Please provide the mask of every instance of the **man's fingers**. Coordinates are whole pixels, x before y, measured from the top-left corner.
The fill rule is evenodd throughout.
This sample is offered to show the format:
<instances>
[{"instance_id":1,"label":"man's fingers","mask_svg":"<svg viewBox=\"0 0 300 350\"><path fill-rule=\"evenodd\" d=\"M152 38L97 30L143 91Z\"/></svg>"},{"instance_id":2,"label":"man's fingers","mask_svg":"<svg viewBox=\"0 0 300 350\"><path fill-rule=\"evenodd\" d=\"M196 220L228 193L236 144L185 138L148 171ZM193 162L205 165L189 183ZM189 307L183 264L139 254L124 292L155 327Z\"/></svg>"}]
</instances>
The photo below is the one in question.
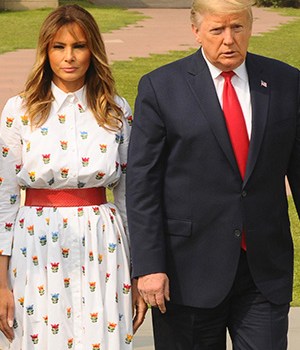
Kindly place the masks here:
<instances>
[{"instance_id":1,"label":"man's fingers","mask_svg":"<svg viewBox=\"0 0 300 350\"><path fill-rule=\"evenodd\" d=\"M147 295L147 299L146 303L151 306L155 307L157 305L156 301L155 294L149 294Z\"/></svg>"},{"instance_id":2,"label":"man's fingers","mask_svg":"<svg viewBox=\"0 0 300 350\"><path fill-rule=\"evenodd\" d=\"M156 300L156 304L159 309L162 313L165 313L166 312L165 299L164 294L156 294L155 297Z\"/></svg>"},{"instance_id":3,"label":"man's fingers","mask_svg":"<svg viewBox=\"0 0 300 350\"><path fill-rule=\"evenodd\" d=\"M167 301L170 301L170 293L169 284L169 280L167 279L166 281L164 293L164 296Z\"/></svg>"},{"instance_id":4,"label":"man's fingers","mask_svg":"<svg viewBox=\"0 0 300 350\"><path fill-rule=\"evenodd\" d=\"M147 304L153 307L158 307L162 313L166 312L165 300L169 301L169 281L167 275L164 273L155 273L157 274L152 274L139 277L138 282L138 288L139 292Z\"/></svg>"},{"instance_id":5,"label":"man's fingers","mask_svg":"<svg viewBox=\"0 0 300 350\"><path fill-rule=\"evenodd\" d=\"M163 293L159 292L161 293L153 294L146 294L146 295L144 299L148 306L157 307L159 308L162 313L165 313L166 311L165 301L165 297Z\"/></svg>"}]
</instances>

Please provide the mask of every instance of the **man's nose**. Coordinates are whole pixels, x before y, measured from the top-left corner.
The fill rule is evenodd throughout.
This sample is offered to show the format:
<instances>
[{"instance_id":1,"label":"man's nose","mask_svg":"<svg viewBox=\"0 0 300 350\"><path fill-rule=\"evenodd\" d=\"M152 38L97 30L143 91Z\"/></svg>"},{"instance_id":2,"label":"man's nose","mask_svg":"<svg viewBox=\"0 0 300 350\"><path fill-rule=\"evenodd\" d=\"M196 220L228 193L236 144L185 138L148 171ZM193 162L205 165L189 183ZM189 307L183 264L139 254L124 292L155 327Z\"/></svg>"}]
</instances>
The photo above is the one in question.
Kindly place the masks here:
<instances>
[{"instance_id":1,"label":"man's nose","mask_svg":"<svg viewBox=\"0 0 300 350\"><path fill-rule=\"evenodd\" d=\"M234 40L234 34L231 28L226 28L223 33L223 41L225 45L229 45L233 44Z\"/></svg>"}]
</instances>

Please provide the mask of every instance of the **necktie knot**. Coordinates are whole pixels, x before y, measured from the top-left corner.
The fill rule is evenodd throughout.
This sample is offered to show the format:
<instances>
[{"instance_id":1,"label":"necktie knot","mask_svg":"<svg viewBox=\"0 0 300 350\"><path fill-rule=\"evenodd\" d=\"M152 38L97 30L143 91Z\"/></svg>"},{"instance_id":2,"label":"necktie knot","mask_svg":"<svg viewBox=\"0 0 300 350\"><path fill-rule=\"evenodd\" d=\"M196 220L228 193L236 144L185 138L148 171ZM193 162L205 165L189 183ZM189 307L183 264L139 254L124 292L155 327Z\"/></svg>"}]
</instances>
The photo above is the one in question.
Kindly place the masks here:
<instances>
[{"instance_id":1,"label":"necktie knot","mask_svg":"<svg viewBox=\"0 0 300 350\"><path fill-rule=\"evenodd\" d=\"M230 82L231 78L236 74L232 71L227 71L229 72L222 72L221 75L227 82L229 80Z\"/></svg>"}]
</instances>

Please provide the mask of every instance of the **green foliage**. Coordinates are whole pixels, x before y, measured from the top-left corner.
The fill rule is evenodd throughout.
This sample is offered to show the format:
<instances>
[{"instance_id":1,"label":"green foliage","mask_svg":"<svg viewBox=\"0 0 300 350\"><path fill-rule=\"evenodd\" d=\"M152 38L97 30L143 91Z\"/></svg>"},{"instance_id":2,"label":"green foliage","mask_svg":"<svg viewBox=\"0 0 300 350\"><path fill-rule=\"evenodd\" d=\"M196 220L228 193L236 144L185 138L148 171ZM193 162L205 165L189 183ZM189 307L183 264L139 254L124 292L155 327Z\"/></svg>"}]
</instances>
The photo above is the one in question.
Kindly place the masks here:
<instances>
[{"instance_id":1,"label":"green foliage","mask_svg":"<svg viewBox=\"0 0 300 350\"><path fill-rule=\"evenodd\" d=\"M71 0L59 0L59 5L73 4L77 4L85 8L96 8L97 6L90 1L86 0L79 0L75 1Z\"/></svg>"},{"instance_id":2,"label":"green foliage","mask_svg":"<svg viewBox=\"0 0 300 350\"><path fill-rule=\"evenodd\" d=\"M268 7L289 7L300 8L299 0L257 0L256 2L257 6Z\"/></svg>"}]
</instances>

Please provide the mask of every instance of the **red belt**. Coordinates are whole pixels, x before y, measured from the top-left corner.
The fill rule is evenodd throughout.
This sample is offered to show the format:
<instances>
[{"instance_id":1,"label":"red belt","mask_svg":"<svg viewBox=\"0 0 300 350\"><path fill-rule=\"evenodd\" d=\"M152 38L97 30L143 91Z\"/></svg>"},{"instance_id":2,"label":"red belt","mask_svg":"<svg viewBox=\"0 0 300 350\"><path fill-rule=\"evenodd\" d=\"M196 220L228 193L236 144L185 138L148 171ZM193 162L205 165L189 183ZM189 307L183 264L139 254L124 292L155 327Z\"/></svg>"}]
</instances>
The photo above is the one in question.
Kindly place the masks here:
<instances>
[{"instance_id":1,"label":"red belt","mask_svg":"<svg viewBox=\"0 0 300 350\"><path fill-rule=\"evenodd\" d=\"M93 188L71 189L43 189L27 188L26 191L25 206L52 207L75 207L97 205L103 204L107 203L106 196L106 192L104 187L97 187Z\"/></svg>"}]
</instances>

